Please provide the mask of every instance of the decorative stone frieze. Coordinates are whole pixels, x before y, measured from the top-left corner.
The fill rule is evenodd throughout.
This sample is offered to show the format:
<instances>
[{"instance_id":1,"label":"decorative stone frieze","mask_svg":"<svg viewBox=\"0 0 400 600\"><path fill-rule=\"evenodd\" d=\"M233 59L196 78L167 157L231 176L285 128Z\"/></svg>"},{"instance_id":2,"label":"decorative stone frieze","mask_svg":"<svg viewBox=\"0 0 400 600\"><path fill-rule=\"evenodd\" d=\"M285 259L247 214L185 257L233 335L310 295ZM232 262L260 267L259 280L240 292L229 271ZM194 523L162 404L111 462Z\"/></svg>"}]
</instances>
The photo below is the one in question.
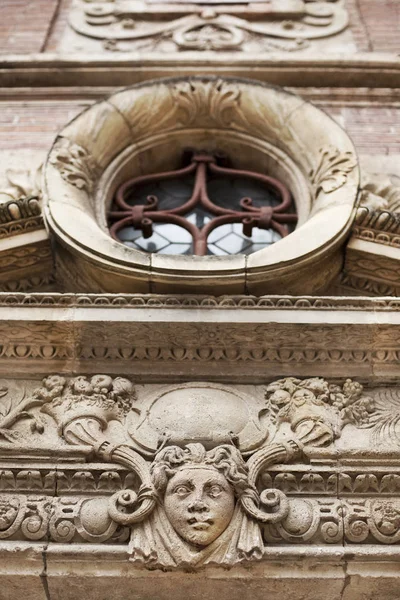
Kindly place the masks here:
<instances>
[{"instance_id":1,"label":"decorative stone frieze","mask_svg":"<svg viewBox=\"0 0 400 600\"><path fill-rule=\"evenodd\" d=\"M158 51L172 53L179 51L216 52L227 51L268 52L273 51L292 52L301 51L309 47L312 41L332 37L343 31L348 26L348 14L343 0L334 0L328 4L324 2L289 0L284 3L277 1L262 3L241 2L236 4L229 2L212 3L184 2L170 3L164 2L117 0L112 2L92 4L79 0L75 0L71 8L69 23L71 28L81 36L85 36L86 49L101 49L111 52L142 51L151 52ZM102 46L90 44L89 39L103 41ZM71 34L65 39L71 43Z\"/></svg>"},{"instance_id":2,"label":"decorative stone frieze","mask_svg":"<svg viewBox=\"0 0 400 600\"><path fill-rule=\"evenodd\" d=\"M365 207L372 211L379 211L392 213L396 213L400 212L400 177L381 173L370 173L362 170L361 187L361 199L360 203L362 207Z\"/></svg>"},{"instance_id":3,"label":"decorative stone frieze","mask_svg":"<svg viewBox=\"0 0 400 600\"><path fill-rule=\"evenodd\" d=\"M198 382L168 385L134 385L129 379L104 375L66 377L50 374L39 385L34 381L1 380L0 453L0 539L78 545L105 544L123 548L131 562L153 569L198 568L209 563L226 567L242 562L262 560L269 546L294 545L397 544L400 540L400 455L398 451L400 403L398 387L374 387L367 389L353 380L332 383L322 378L301 379L289 377L258 386L237 386Z\"/></svg>"},{"instance_id":4,"label":"decorative stone frieze","mask_svg":"<svg viewBox=\"0 0 400 600\"><path fill-rule=\"evenodd\" d=\"M6 318L1 324L0 373L6 377L11 371L23 378L27 371L43 375L50 371L74 371L92 373L103 371L146 380L166 381L187 379L189 371L193 377L205 380L255 382L285 376L303 376L305 368L308 375L341 378L345 368L347 376L375 382L398 380L399 301L394 298L276 297L235 297L118 295L28 294L9 293L0 295L0 310Z\"/></svg>"}]
</instances>

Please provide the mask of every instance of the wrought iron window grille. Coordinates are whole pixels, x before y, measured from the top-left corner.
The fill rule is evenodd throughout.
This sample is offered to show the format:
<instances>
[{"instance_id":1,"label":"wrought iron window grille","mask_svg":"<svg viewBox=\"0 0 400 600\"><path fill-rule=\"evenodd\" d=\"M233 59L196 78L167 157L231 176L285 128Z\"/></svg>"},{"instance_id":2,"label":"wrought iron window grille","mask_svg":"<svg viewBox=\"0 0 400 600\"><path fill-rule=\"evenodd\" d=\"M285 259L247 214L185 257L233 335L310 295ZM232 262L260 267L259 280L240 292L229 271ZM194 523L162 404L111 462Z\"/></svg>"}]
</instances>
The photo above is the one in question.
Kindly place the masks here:
<instances>
[{"instance_id":1,"label":"wrought iron window grille","mask_svg":"<svg viewBox=\"0 0 400 600\"><path fill-rule=\"evenodd\" d=\"M230 167L228 159L224 155L190 151L185 153L183 161L188 163L183 168L133 178L121 185L116 192L113 209L109 212L110 232L114 240L121 241L118 233L128 226L142 232L143 239L150 238L154 232L155 224L171 224L181 227L189 233L192 239L192 255L205 256L208 251L208 239L212 232L223 225L232 224L242 224L243 235L251 238L254 229L273 230L281 237L287 236L290 232L288 225L297 223L297 215L291 211L292 203L291 194L285 185L272 177L255 172ZM269 203L256 207L251 197L242 197L239 202L239 210L227 208L211 200L208 188L208 181L211 176L221 176L225 178L242 178L261 184L268 193L273 193L279 202L274 206ZM148 195L144 204L139 202L134 194L141 186L193 176L193 189L189 198L173 208L163 209L156 195ZM201 227L189 220L186 215L200 209L210 216Z\"/></svg>"}]
</instances>

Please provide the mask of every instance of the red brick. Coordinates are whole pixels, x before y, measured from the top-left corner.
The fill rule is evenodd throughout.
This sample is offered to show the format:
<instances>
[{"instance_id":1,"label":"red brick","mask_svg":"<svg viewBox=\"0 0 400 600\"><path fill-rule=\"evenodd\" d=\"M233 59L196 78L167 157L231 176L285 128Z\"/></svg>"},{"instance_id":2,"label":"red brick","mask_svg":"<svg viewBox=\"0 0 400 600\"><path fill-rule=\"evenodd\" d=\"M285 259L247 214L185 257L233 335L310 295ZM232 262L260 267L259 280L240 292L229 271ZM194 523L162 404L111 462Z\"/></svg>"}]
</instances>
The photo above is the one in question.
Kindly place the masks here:
<instances>
[{"instance_id":1,"label":"red brick","mask_svg":"<svg viewBox=\"0 0 400 600\"><path fill-rule=\"evenodd\" d=\"M0 54L25 54L42 52L58 2L58 0L0 0Z\"/></svg>"}]
</instances>

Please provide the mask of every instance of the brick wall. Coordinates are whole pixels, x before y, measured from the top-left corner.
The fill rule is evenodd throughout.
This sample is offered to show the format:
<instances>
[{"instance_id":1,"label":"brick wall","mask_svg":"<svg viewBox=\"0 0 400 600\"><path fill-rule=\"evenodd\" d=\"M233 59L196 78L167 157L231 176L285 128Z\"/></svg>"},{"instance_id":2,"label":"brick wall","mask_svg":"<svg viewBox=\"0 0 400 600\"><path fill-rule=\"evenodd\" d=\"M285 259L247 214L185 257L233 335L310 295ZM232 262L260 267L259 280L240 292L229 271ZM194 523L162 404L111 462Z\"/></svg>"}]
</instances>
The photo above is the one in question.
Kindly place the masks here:
<instances>
[{"instance_id":1,"label":"brick wall","mask_svg":"<svg viewBox=\"0 0 400 600\"><path fill-rule=\"evenodd\" d=\"M6 149L13 150L25 148L40 149L48 149L54 140L57 133L63 126L91 102L58 101L37 101L33 102L7 101L0 102L0 149Z\"/></svg>"},{"instance_id":2,"label":"brick wall","mask_svg":"<svg viewBox=\"0 0 400 600\"><path fill-rule=\"evenodd\" d=\"M342 126L353 140L359 154L383 154L388 155L400 153L400 107L367 107L369 106L359 107L348 106L340 107L336 107L323 106L323 108L335 118Z\"/></svg>"},{"instance_id":3,"label":"brick wall","mask_svg":"<svg viewBox=\"0 0 400 600\"><path fill-rule=\"evenodd\" d=\"M42 52L45 47L48 35L59 4L59 0L0 0L0 54L25 54Z\"/></svg>"},{"instance_id":4,"label":"brick wall","mask_svg":"<svg viewBox=\"0 0 400 600\"><path fill-rule=\"evenodd\" d=\"M371 50L371 47L369 35L366 24L360 12L359 7L360 0L346 0L346 6L349 16L350 27L356 47L359 52L367 52Z\"/></svg>"},{"instance_id":5,"label":"brick wall","mask_svg":"<svg viewBox=\"0 0 400 600\"><path fill-rule=\"evenodd\" d=\"M17 101L0 100L0 149L18 149L23 148L48 149L60 129L70 120L87 106L91 104L93 100L67 100L53 99L55 100ZM360 154L384 154L391 155L400 153L400 106L339 106L335 104L319 103L314 100L315 104L333 116L349 134L353 140Z\"/></svg>"},{"instance_id":6,"label":"brick wall","mask_svg":"<svg viewBox=\"0 0 400 600\"><path fill-rule=\"evenodd\" d=\"M56 52L60 44L60 40L63 36L65 31L68 26L68 19L72 0L61 0L56 19L49 35L46 47L46 52Z\"/></svg>"},{"instance_id":7,"label":"brick wall","mask_svg":"<svg viewBox=\"0 0 400 600\"><path fill-rule=\"evenodd\" d=\"M0 0L0 53L33 53L45 50L51 52L56 51L58 42L66 27L71 0ZM69 100L59 95L53 99L34 100L4 97L0 101L0 148L20 149L25 147L47 148L60 128L91 102L90 98L82 100ZM354 106L350 96L343 97L343 102L325 102L320 105L336 118L352 137L361 154L395 154L400 152L400 101L382 105L367 99L364 106ZM400 0L345 0L350 14L352 31L359 50L391 50L400 53Z\"/></svg>"},{"instance_id":8,"label":"brick wall","mask_svg":"<svg viewBox=\"0 0 400 600\"><path fill-rule=\"evenodd\" d=\"M362 20L365 24L368 34L371 51L400 52L400 0L359 0L358 4Z\"/></svg>"}]
</instances>

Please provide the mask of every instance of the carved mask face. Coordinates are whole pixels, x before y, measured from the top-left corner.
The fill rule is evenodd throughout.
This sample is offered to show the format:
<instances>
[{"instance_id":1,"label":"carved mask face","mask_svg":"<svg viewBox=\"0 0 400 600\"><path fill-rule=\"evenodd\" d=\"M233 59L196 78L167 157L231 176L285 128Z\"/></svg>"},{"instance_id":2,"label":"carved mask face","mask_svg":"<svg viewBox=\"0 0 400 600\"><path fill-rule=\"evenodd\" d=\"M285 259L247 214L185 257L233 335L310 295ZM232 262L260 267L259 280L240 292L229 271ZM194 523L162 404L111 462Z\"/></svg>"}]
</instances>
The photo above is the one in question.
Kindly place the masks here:
<instances>
[{"instance_id":1,"label":"carved mask face","mask_svg":"<svg viewBox=\"0 0 400 600\"><path fill-rule=\"evenodd\" d=\"M179 470L169 481L165 492L164 505L167 516L175 531L186 541L199 546L206 546L219 537L229 524L233 516L235 501L233 488L222 474L212 467L185 467Z\"/></svg>"}]
</instances>

